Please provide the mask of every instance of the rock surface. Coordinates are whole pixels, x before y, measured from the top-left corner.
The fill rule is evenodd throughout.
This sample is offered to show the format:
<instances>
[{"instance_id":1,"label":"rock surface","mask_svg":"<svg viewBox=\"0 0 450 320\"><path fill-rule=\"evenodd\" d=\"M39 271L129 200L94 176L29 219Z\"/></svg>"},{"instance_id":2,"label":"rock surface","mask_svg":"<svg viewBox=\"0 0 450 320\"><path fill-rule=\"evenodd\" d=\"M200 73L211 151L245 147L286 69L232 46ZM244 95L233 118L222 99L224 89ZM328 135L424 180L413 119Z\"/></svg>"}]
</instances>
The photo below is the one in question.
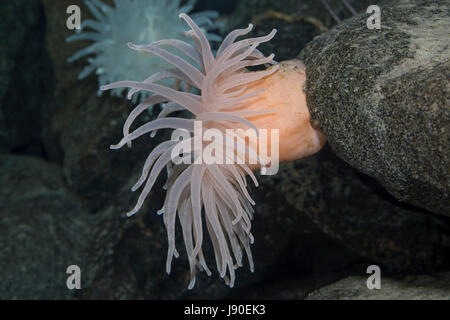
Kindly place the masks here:
<instances>
[{"instance_id":1,"label":"rock surface","mask_svg":"<svg viewBox=\"0 0 450 320\"><path fill-rule=\"evenodd\" d=\"M450 224L448 218L432 215L413 206L401 204L388 194L376 180L360 173L341 160L327 146L313 157L284 164L276 178L279 184L280 196L300 212L306 215L319 226L319 228L354 252L371 260L384 265L391 270L400 271L426 271L450 268ZM264 178L262 185L266 184Z\"/></svg>"},{"instance_id":2,"label":"rock surface","mask_svg":"<svg viewBox=\"0 0 450 320\"><path fill-rule=\"evenodd\" d=\"M75 293L66 286L67 277L66 270L69 265L78 265L83 272L86 262L91 239L93 218L84 213L78 201L65 188L61 169L57 166L33 157L2 155L0 159L0 218L0 268L1 272L0 291L0 299L71 299Z\"/></svg>"},{"instance_id":3,"label":"rock surface","mask_svg":"<svg viewBox=\"0 0 450 320\"><path fill-rule=\"evenodd\" d=\"M381 29L370 29L365 25L369 14L362 14L344 22L328 32L314 39L299 56L307 65L307 80L306 85L307 101L315 125L325 133L334 152L353 167L375 178L396 198L438 214L450 216L449 156L450 102L449 98L450 82L450 49L448 3L440 1L420 0L385 1L381 6Z\"/></svg>"},{"instance_id":4,"label":"rock surface","mask_svg":"<svg viewBox=\"0 0 450 320\"><path fill-rule=\"evenodd\" d=\"M346 278L330 285L324 287L310 294L307 299L310 300L450 300L450 272L433 275L415 275L398 278L381 277L381 288L377 289L369 290L366 285L367 277L359 277L355 276Z\"/></svg>"}]
</instances>

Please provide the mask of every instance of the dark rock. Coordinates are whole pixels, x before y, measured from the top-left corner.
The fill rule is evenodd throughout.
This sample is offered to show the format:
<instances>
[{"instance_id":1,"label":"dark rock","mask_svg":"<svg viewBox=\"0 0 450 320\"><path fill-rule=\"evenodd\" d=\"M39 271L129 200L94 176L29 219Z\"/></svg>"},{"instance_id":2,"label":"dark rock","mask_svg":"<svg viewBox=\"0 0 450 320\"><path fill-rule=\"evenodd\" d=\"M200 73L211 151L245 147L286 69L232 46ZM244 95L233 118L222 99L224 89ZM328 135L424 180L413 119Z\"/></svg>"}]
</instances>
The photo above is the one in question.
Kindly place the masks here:
<instances>
[{"instance_id":1,"label":"dark rock","mask_svg":"<svg viewBox=\"0 0 450 320\"><path fill-rule=\"evenodd\" d=\"M323 231L356 253L396 271L426 271L450 268L450 222L447 218L432 215L413 206L399 203L382 188L375 180L356 171L343 161L339 160L331 151L329 147L325 148L313 157L285 164L278 174L279 184L286 200L298 210L310 217Z\"/></svg>"},{"instance_id":2,"label":"dark rock","mask_svg":"<svg viewBox=\"0 0 450 320\"><path fill-rule=\"evenodd\" d=\"M88 250L90 246L92 218L84 213L79 203L65 188L61 169L57 166L34 157L8 156L0 156L0 209L2 213L0 220L0 268L1 272L0 291L0 299L72 299L77 292L67 289L66 282L68 275L66 271L68 266L77 265L82 269L82 275L86 271ZM82 278L81 286L85 285Z\"/></svg>"},{"instance_id":3,"label":"dark rock","mask_svg":"<svg viewBox=\"0 0 450 320\"><path fill-rule=\"evenodd\" d=\"M396 198L438 214L450 216L449 183L449 170L448 161L450 154L448 129L450 125L449 91L450 69L449 57L450 51L448 32L450 25L448 5L443 1L402 0L386 2L381 6L381 29L368 29L366 25L368 14L362 14L344 22L332 30L314 39L299 56L307 66L306 94L314 124L325 133L334 152L355 168L375 178Z\"/></svg>"},{"instance_id":4,"label":"dark rock","mask_svg":"<svg viewBox=\"0 0 450 320\"><path fill-rule=\"evenodd\" d=\"M239 0L233 13L229 16L225 17L226 25L224 32L225 34L237 28L245 28L250 22L254 24L254 28L249 36L255 37L265 35L271 32L273 28L277 28L277 35L269 42L261 44L258 48L263 52L267 54L274 52L276 61L281 61L295 58L298 54L305 46L309 42L316 36L334 26L336 23L322 2L314 0L285 0L281 1L265 0ZM333 12L341 19L351 18L352 14L345 7L341 1L330 2ZM365 11L370 4L377 4L378 0L357 0L349 2L357 12Z\"/></svg>"},{"instance_id":5,"label":"dark rock","mask_svg":"<svg viewBox=\"0 0 450 320\"><path fill-rule=\"evenodd\" d=\"M19 0L15 1L1 1L0 6L0 13L2 18L0 22L0 105L0 152L13 152L25 154L42 155L41 126L41 105L44 100L51 85L51 70L48 55L45 49L45 18L40 0Z\"/></svg>"},{"instance_id":6,"label":"dark rock","mask_svg":"<svg viewBox=\"0 0 450 320\"><path fill-rule=\"evenodd\" d=\"M228 17L226 23L226 27L223 33L226 34L234 29L247 27L249 23L253 23L254 27L252 31L247 35L250 37L257 37L265 35L271 32L273 28L277 28L277 35L269 42L262 44L257 48L267 55L271 53L275 53L275 60L280 61L294 58L303 47L317 35L322 31L319 27L295 15L295 11L291 9L297 7L297 0L291 0L286 3L281 1L276 2L272 1L242 0L238 2L233 14ZM282 13L283 16L278 17L266 12L268 11ZM319 21L320 26L325 28ZM290 16L292 12L294 15Z\"/></svg>"}]
</instances>

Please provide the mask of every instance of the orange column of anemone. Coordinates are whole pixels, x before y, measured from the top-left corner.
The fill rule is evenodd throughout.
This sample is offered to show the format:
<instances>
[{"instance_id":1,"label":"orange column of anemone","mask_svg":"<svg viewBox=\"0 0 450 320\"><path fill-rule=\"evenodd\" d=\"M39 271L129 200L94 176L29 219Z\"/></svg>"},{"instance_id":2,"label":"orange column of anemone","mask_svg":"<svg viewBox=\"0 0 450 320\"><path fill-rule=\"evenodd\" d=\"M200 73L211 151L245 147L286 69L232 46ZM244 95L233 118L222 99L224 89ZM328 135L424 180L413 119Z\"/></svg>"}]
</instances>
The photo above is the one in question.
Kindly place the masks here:
<instances>
[{"instance_id":1,"label":"orange column of anemone","mask_svg":"<svg viewBox=\"0 0 450 320\"><path fill-rule=\"evenodd\" d=\"M326 142L326 138L323 133L313 128L310 122L311 118L309 110L307 106L305 93L303 88L306 80L305 65L299 60L294 59L279 63L279 69L274 73L262 79L256 81L251 84L243 94L260 89L265 89L258 96L248 99L242 109L258 111L267 110L275 110L275 113L245 117L249 120L259 129L272 130L276 129L279 133L278 141L279 145L274 147L279 150L279 162L291 161L309 156L320 150ZM275 149L271 145L274 141L268 140L267 150ZM252 169L256 169L260 166L252 166ZM253 144L253 148L258 148Z\"/></svg>"}]
</instances>

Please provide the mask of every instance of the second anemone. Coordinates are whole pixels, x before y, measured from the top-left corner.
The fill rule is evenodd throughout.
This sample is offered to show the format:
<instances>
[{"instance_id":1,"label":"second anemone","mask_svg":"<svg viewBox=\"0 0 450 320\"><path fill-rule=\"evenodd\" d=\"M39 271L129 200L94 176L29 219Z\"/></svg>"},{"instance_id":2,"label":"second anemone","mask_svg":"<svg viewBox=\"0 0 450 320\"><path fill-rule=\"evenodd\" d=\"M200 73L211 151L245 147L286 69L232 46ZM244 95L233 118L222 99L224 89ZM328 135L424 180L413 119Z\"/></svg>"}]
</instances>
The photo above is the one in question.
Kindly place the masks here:
<instances>
[{"instance_id":1,"label":"second anemone","mask_svg":"<svg viewBox=\"0 0 450 320\"><path fill-rule=\"evenodd\" d=\"M70 63L88 55L88 64L78 76L80 80L86 77L93 72L97 75L100 86L109 83L125 79L134 79L142 81L150 74L169 68L168 64L154 55L144 52L135 53L126 46L129 41L138 44L146 44L165 39L185 39L183 25L177 17L181 13L188 13L194 8L195 0L190 0L184 5L180 7L180 0L113 0L114 6L110 6L99 0L86 0L85 3L95 19L83 19L81 25L81 31L67 38L68 42L78 40L86 40L93 41L90 45L80 50L68 59ZM213 21L219 14L214 11L202 11L191 15L210 41L221 41L220 36L209 32L219 26ZM149 95L145 92L134 96L134 101L141 101ZM124 88L119 88L111 91L112 95L121 96ZM170 81L166 80L166 85L171 85Z\"/></svg>"}]
</instances>

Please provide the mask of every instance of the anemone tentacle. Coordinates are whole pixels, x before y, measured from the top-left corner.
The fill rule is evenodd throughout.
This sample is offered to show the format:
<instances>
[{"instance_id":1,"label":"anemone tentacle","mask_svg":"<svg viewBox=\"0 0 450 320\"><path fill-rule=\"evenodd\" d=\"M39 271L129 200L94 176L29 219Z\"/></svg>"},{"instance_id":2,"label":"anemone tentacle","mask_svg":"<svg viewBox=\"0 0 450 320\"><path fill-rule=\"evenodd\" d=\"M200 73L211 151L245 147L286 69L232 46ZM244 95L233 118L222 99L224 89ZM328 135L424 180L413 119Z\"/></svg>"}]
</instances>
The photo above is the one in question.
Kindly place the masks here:
<instances>
[{"instance_id":1,"label":"anemone tentacle","mask_svg":"<svg viewBox=\"0 0 450 320\"><path fill-rule=\"evenodd\" d=\"M130 88L130 95L140 91L147 91L154 95L135 108L124 123L124 138L112 148L119 148L150 131L152 138L158 129L169 128L182 128L192 132L195 128L195 121L202 121L204 128L216 128L223 133L223 141L206 142L200 138L200 145L206 147L214 146L219 157L239 161L230 163L215 163L195 162L203 155L194 141L198 137L177 141L165 141L153 149L146 160L140 177L132 191L144 186L137 203L128 215L135 214L142 206L163 167L167 167L166 194L164 205L157 213L162 215L168 238L168 252L165 270L170 274L172 258L178 256L175 244L175 223L177 215L180 222L190 268L191 279L188 288L195 286L196 268L210 274L202 249L204 240L203 227L207 229L212 243L218 272L231 288L235 282L235 269L243 265L243 256L247 255L251 272L254 268L250 246L254 240L250 230L254 212L252 207L255 203L248 192L247 174L257 187L258 181L245 160L246 155L255 157L260 166L265 164L254 149L241 137L233 137L224 129L248 127L258 133L258 129L251 121L252 117L275 113L277 110L247 110L240 108L243 102L260 94L262 90L245 92L251 83L276 72L277 66L261 71L250 71L245 67L258 65L275 64L272 54L266 57L256 49L259 44L270 40L276 34L275 30L263 37L235 41L238 37L250 32L252 27L232 31L225 39L215 55L212 51L207 38L195 21L185 14L179 14L180 18L186 22L191 29L186 33L195 39L196 47L177 39L159 40L153 43L140 46L130 44L130 48L154 53L172 65L172 69L162 71L141 81L122 81L102 86L103 90L122 87ZM143 125L130 133L130 126L147 106L165 101L158 118ZM181 81L200 90L199 94L173 89L154 83L166 77ZM185 158L194 160L192 164L175 163L171 157L174 151L182 149ZM171 113L182 110L189 111L193 119L166 117ZM158 47L163 45L175 48L191 59L185 59ZM228 146L237 141L238 151Z\"/></svg>"}]
</instances>

